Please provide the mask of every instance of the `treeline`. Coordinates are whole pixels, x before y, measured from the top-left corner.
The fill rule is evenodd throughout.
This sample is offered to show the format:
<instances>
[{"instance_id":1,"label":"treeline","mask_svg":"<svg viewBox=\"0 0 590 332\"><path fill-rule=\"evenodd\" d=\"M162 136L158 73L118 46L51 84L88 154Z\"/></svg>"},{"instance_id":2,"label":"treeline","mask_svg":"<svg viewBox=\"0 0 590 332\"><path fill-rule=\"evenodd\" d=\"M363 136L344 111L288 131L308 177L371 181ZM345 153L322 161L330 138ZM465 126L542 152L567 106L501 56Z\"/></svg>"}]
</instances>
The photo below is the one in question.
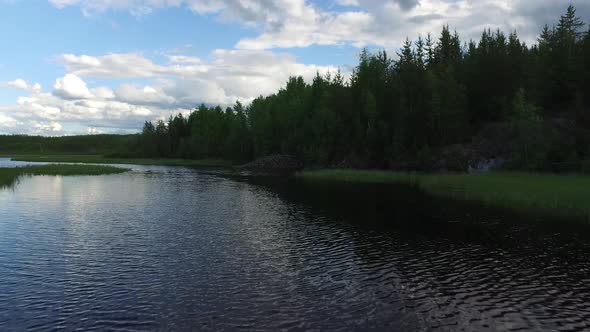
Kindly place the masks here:
<instances>
[{"instance_id":1,"label":"treeline","mask_svg":"<svg viewBox=\"0 0 590 332\"><path fill-rule=\"evenodd\" d=\"M437 38L428 35L413 41L407 40L396 57L392 58L384 51L370 54L366 49L361 53L359 63L347 81L339 72L315 77L309 85L300 77L291 77L285 87L273 95L258 98L245 107L239 102L232 108L209 107L202 105L187 117L180 115L153 124L147 121L134 150L146 157L224 158L242 161L274 153L290 153L316 164L335 164L344 162L359 167L389 167L394 161L421 158L439 147L467 143L490 123L504 123L510 131L514 146L514 159L526 167L539 168L550 163L587 160L590 152L590 36L587 25L576 14L575 8L571 6L554 26L545 26L535 45L527 45L519 39L517 33L485 30L479 41L462 42L458 34L445 26ZM545 124L550 119L565 119L575 124L573 140L565 142L559 139L543 141Z\"/></svg>"},{"instance_id":2,"label":"treeline","mask_svg":"<svg viewBox=\"0 0 590 332\"><path fill-rule=\"evenodd\" d=\"M242 161L249 160L253 155L252 135L247 115L247 111L239 101L235 106L224 111L221 107L209 107L201 105L187 117L180 114L169 119L167 123L161 120L154 124L146 122L135 148L131 149L143 157L170 157L199 159L204 158L222 158L230 160Z\"/></svg>"},{"instance_id":3,"label":"treeline","mask_svg":"<svg viewBox=\"0 0 590 332\"><path fill-rule=\"evenodd\" d=\"M0 154L94 154L101 155L120 154L122 155L129 154L128 147L137 144L137 139L136 135L112 135L103 134L99 135L89 135L50 137L19 135L0 135Z\"/></svg>"}]
</instances>

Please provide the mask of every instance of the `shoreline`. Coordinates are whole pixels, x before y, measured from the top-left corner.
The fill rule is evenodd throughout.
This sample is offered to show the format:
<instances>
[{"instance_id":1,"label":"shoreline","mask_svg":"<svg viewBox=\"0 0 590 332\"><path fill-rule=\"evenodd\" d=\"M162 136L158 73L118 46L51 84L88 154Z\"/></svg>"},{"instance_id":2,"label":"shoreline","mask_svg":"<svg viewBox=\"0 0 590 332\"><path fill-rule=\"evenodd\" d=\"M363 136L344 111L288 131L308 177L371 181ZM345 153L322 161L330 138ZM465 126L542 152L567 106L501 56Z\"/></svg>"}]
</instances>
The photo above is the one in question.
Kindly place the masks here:
<instances>
[{"instance_id":1,"label":"shoreline","mask_svg":"<svg viewBox=\"0 0 590 332\"><path fill-rule=\"evenodd\" d=\"M479 202L492 206L527 212L541 213L553 216L581 219L586 223L590 223L590 175L569 174L571 175L522 172L502 172L498 171L479 173L429 173L352 169L320 169L316 170L304 170L294 173L294 178L311 182L335 182L356 184L398 184L414 186L429 194L458 200ZM28 155L9 154L1 156L17 161L94 164L123 164L200 167L231 168L233 163L225 160L207 159L198 160L180 159L112 158L96 155ZM59 171L64 165L49 165L56 174L26 174L29 175L69 175ZM13 180L4 182L11 184Z\"/></svg>"},{"instance_id":2,"label":"shoreline","mask_svg":"<svg viewBox=\"0 0 590 332\"><path fill-rule=\"evenodd\" d=\"M439 174L417 173L408 173L389 171L364 170L323 169L303 171L295 174L296 178L306 181L316 181L365 184L396 184L413 185L427 193L438 196L466 201L476 201L488 205L520 211L527 211L540 212L554 216L581 219L586 223L590 222L590 176L582 175L564 175L517 172L492 172L471 174L465 173L445 173Z\"/></svg>"},{"instance_id":3,"label":"shoreline","mask_svg":"<svg viewBox=\"0 0 590 332\"><path fill-rule=\"evenodd\" d=\"M9 158L14 161L31 162L45 162L68 163L97 164L118 164L141 165L179 166L196 167L232 167L232 162L227 160L213 159L200 159L196 160L186 159L145 158L113 158L100 155L71 155L67 154L61 155L50 155L52 154L42 155L14 154L2 154L0 157Z\"/></svg>"}]
</instances>

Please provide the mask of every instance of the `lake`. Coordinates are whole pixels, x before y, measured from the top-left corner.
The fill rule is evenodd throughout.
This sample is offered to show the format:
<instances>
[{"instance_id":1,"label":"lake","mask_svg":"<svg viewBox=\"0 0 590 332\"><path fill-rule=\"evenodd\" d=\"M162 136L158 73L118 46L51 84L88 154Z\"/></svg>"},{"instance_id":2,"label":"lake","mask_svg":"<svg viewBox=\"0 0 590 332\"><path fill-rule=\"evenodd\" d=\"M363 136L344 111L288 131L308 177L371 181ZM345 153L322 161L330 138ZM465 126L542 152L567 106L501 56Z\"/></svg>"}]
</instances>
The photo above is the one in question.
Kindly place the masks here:
<instances>
[{"instance_id":1,"label":"lake","mask_svg":"<svg viewBox=\"0 0 590 332\"><path fill-rule=\"evenodd\" d=\"M558 330L590 330L590 241L586 227L555 226L529 217L485 207L432 198L411 188L381 186L319 185L275 178L253 178L232 176L220 171L176 167L134 166L130 173L95 177L25 177L13 188L0 189L0 331L41 330L233 330L237 329L282 330L341 330L378 329L411 331ZM8 166L14 163L0 160L0 165Z\"/></svg>"}]
</instances>

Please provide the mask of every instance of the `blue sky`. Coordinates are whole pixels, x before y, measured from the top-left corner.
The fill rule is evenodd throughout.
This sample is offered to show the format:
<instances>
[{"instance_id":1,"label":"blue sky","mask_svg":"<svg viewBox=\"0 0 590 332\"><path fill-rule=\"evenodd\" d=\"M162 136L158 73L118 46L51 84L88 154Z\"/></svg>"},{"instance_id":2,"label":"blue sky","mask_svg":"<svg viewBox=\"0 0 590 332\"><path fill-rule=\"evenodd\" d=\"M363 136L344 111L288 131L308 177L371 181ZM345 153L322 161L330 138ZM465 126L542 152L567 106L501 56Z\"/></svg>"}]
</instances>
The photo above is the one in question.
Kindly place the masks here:
<instances>
[{"instance_id":1,"label":"blue sky","mask_svg":"<svg viewBox=\"0 0 590 332\"><path fill-rule=\"evenodd\" d=\"M20 133L50 135L110 132L135 132L142 126L143 121L165 118L174 113L186 112L200 103L229 105L237 100L247 103L257 96L269 94L279 89L290 75L300 75L309 80L318 72L323 73L341 68L345 73L356 63L356 56L362 47L395 51L406 37L414 38L429 32L438 33L442 25L447 23L458 30L463 39L476 38L485 27L517 30L521 38L532 43L543 23L552 23L565 9L570 1L527 0L348 0L308 1L304 0L0 0L0 39L3 45L0 55L0 133ZM572 1L581 16L587 20L590 6L587 1Z\"/></svg>"}]
</instances>

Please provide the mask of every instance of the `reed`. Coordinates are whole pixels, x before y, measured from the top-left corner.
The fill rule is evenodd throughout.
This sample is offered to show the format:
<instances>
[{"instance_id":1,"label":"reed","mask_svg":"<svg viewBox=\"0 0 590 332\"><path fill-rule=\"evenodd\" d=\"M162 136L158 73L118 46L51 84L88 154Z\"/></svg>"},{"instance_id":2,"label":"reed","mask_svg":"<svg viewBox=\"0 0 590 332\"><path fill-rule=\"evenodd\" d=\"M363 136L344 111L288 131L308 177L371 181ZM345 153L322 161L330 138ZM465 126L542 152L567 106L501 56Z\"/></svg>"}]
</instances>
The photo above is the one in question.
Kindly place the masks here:
<instances>
[{"instance_id":1,"label":"reed","mask_svg":"<svg viewBox=\"0 0 590 332\"><path fill-rule=\"evenodd\" d=\"M26 176L46 175L49 176L65 176L84 175L91 176L122 173L127 171L129 169L109 166L93 165L82 165L60 164L52 164L48 165L36 165L8 168L0 168L0 187L5 187L14 185L17 181L19 177Z\"/></svg>"},{"instance_id":2,"label":"reed","mask_svg":"<svg viewBox=\"0 0 590 332\"><path fill-rule=\"evenodd\" d=\"M431 194L465 200L481 201L487 204L515 209L532 209L557 215L583 217L587 222L590 218L590 175L568 175L542 174L518 172L495 172L472 174L430 174L361 170L335 170L304 171L297 174L299 178L316 181L341 181L355 183L399 183L415 185Z\"/></svg>"}]
</instances>

